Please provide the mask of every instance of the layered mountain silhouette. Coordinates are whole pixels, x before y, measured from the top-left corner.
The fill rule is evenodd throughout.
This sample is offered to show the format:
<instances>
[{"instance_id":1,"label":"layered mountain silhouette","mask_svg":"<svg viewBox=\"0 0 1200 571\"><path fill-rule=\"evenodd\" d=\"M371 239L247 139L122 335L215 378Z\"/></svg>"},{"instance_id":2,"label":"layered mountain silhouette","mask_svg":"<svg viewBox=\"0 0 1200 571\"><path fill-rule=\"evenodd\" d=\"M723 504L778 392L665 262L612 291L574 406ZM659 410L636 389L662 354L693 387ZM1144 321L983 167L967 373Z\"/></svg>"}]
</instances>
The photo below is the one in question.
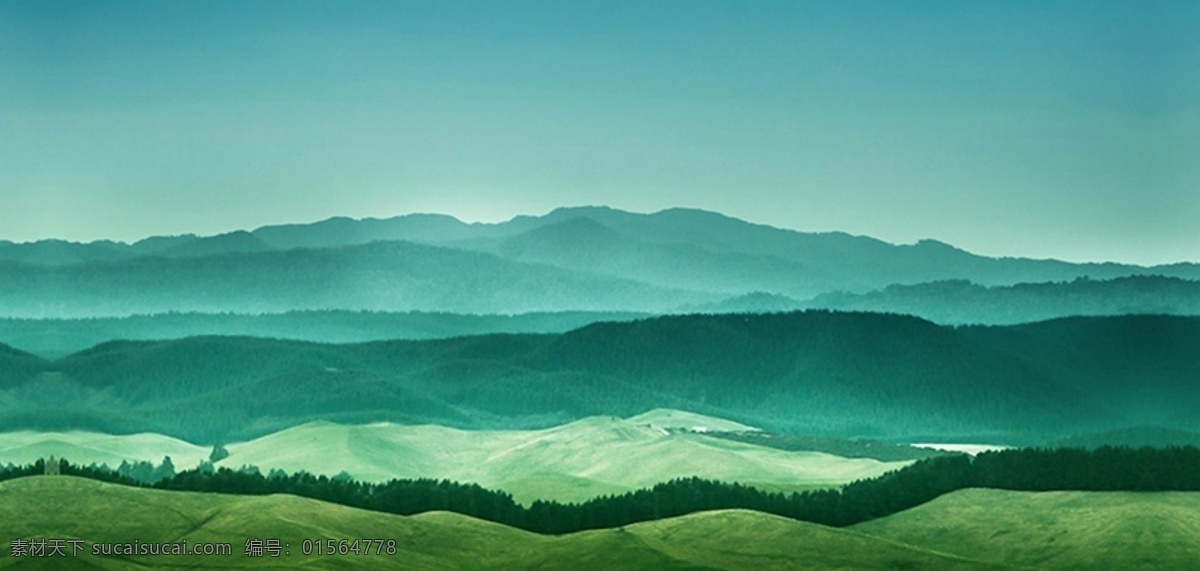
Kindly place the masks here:
<instances>
[{"instance_id":1,"label":"layered mountain silhouette","mask_svg":"<svg viewBox=\"0 0 1200 571\"><path fill-rule=\"evenodd\" d=\"M1138 275L1104 280L1081 278L1066 282L1025 283L1008 286L984 286L964 280L951 280L912 285L893 285L880 290L858 294L843 292L823 294L806 303L793 300L755 298L727 300L713 305L718 311L739 302L765 308L772 301L782 307L809 307L844 310L877 311L917 315L940 323L955 324L1013 324L1044 320L1069 315L1167 314L1200 315L1200 282L1156 275Z\"/></svg>"},{"instance_id":2,"label":"layered mountain silhouette","mask_svg":"<svg viewBox=\"0 0 1200 571\"><path fill-rule=\"evenodd\" d=\"M0 287L6 294L0 301L0 315L24 318L64 318L170 312L262 313L328 309L391 311L425 310L464 313L517 313L574 308L581 310L663 311L680 303L713 301L716 294L656 287L645 283L547 266L510 261L491 254L397 241L331 248L280 250L191 257L146 256L115 262L94 262L52 267L12 263L0 267Z\"/></svg>"},{"instance_id":3,"label":"layered mountain silhouette","mask_svg":"<svg viewBox=\"0 0 1200 571\"><path fill-rule=\"evenodd\" d=\"M807 233L754 224L712 212L679 208L643 215L602 207L561 208L542 216L522 216L497 224L465 223L445 215L417 214L385 219L334 218L311 224L280 225L207 237L189 235L148 238L133 244L106 241L84 244L56 241L0 244L1 314L10 317L48 318L106 316L178 311L255 313L324 309L490 313L587 310L665 312L839 307L913 312L946 322L1014 322L999 310L983 315L965 315L952 309L926 310L910 299L947 280L993 288L1029 283L1056 284L1031 294L1051 301L1065 285L1084 277L1097 281L1153 275L1184 280L1200 279L1200 265L1188 264L1149 267L979 256L930 239L906 246L843 233ZM1168 313L1193 313L1194 289L1190 282L1173 290L1180 297L1157 305L1127 299L1137 293L1118 286L1094 294L1105 299L1076 304L1081 311L1100 304L1106 313L1150 308ZM1026 312L1033 318L1068 316L1068 312ZM940 282L923 290L894 290L929 282ZM997 303L1030 305L1024 299ZM1016 299L991 292L994 299Z\"/></svg>"}]
</instances>

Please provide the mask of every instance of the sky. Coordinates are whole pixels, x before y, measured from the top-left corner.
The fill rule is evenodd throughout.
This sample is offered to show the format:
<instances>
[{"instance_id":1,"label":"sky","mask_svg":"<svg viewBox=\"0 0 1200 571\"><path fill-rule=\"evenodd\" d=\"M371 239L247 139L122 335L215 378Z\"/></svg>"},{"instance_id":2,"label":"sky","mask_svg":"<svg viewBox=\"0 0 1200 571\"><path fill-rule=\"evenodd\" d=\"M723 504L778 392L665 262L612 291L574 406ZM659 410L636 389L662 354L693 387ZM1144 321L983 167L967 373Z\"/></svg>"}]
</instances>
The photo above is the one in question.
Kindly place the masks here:
<instances>
[{"instance_id":1,"label":"sky","mask_svg":"<svg viewBox=\"0 0 1200 571\"><path fill-rule=\"evenodd\" d=\"M0 239L134 240L151 235L219 232L336 216L385 217L416 212L447 213L469 221L496 221L572 205L605 205L641 213L679 206L713 210L755 222L804 231L846 231L904 244L931 237L980 254L1151 264L1200 259L1200 2L726 1L332 1L130 2L9 0L0 4Z\"/></svg>"}]
</instances>

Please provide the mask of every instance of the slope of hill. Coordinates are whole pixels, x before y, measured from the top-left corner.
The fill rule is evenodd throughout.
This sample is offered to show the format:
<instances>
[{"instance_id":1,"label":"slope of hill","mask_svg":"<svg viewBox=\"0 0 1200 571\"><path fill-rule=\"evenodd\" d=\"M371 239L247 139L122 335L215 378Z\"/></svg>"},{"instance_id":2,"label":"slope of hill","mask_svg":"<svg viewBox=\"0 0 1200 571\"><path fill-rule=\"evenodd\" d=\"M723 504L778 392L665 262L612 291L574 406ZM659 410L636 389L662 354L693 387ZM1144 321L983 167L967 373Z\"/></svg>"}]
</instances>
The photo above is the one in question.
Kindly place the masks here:
<instances>
[{"instance_id":1,"label":"slope of hill","mask_svg":"<svg viewBox=\"0 0 1200 571\"><path fill-rule=\"evenodd\" d=\"M1076 279L1070 282L1026 283L1009 286L985 287L963 280L907 285L892 285L875 292L856 294L841 292L821 295L807 303L807 307L842 310L876 311L916 315L939 323L956 324L1016 324L1077 315L1168 314L1200 315L1200 282L1160 276L1131 276L1106 280Z\"/></svg>"},{"instance_id":2,"label":"slope of hill","mask_svg":"<svg viewBox=\"0 0 1200 571\"><path fill-rule=\"evenodd\" d=\"M1043 370L1071 385L1109 402L1119 403L1127 422L1120 428L1143 427L1161 427L1191 430L1196 426L1186 419L1189 412L1199 410L1200 391L1196 383L1200 376L1200 319L1193 317L1149 316L1131 316L1065 318L1009 327L963 327L958 329L961 335L977 343L1003 347L1028 362L1044 362Z\"/></svg>"},{"instance_id":3,"label":"slope of hill","mask_svg":"<svg viewBox=\"0 0 1200 571\"><path fill-rule=\"evenodd\" d=\"M669 430L679 430L704 433L715 432L754 432L760 429L723 419L698 414L685 411L659 408L628 418L627 421L634 424Z\"/></svg>"},{"instance_id":4,"label":"slope of hill","mask_svg":"<svg viewBox=\"0 0 1200 571\"><path fill-rule=\"evenodd\" d=\"M436 426L403 426L385 423L359 426L311 423L229 447L230 456L219 464L234 467L246 464L289 472L301 470L333 476L343 469L356 479L368 481L429 477L474 483L507 491L524 504L536 500L582 501L597 496L630 491L677 478L696 476L724 481L769 485L773 489L792 489L843 484L902 467L908 462L881 462L870 459L849 459L817 452L778 450L690 433L669 432L635 419L625 420L609 417L595 417L540 431L466 431ZM653 416L664 417L663 410Z\"/></svg>"},{"instance_id":5,"label":"slope of hill","mask_svg":"<svg viewBox=\"0 0 1200 571\"><path fill-rule=\"evenodd\" d=\"M436 244L489 235L501 235L507 233L497 225L479 224L467 224L451 216L439 214L410 214L385 219L367 218L359 220L343 217L336 217L313 223L276 225L260 227L251 233L277 249L320 248L359 245L380 241L405 241Z\"/></svg>"},{"instance_id":6,"label":"slope of hill","mask_svg":"<svg viewBox=\"0 0 1200 571\"><path fill-rule=\"evenodd\" d=\"M7 345L0 343L0 388L11 388L19 385L41 372L45 366L45 362L41 359L34 355Z\"/></svg>"},{"instance_id":7,"label":"slope of hill","mask_svg":"<svg viewBox=\"0 0 1200 571\"><path fill-rule=\"evenodd\" d=\"M157 255L172 257L193 257L216 256L227 254L239 254L261 252L273 249L270 245L251 233L244 231L237 231L213 236L187 240L158 251Z\"/></svg>"},{"instance_id":8,"label":"slope of hill","mask_svg":"<svg viewBox=\"0 0 1200 571\"><path fill-rule=\"evenodd\" d=\"M685 243L716 251L775 257L794 262L846 279L843 289L880 288L895 283L916 283L948 279L967 279L987 285L1008 285L1025 282L1060 281L1088 275L1097 279L1152 273L1195 279L1200 277L1200 265L1184 264L1148 268L1118 264L1074 264L1053 260L1036 260L1016 258L990 258L969 253L934 240L924 240L912 245L894 245L872 238L841 233L805 233L751 223L717 213L692 209L674 208L650 214L637 214L604 207L559 208L543 217L519 217L506 224L535 227L577 217L590 218L611 229L642 241L662 244Z\"/></svg>"},{"instance_id":9,"label":"slope of hill","mask_svg":"<svg viewBox=\"0 0 1200 571\"><path fill-rule=\"evenodd\" d=\"M951 493L914 509L853 526L855 531L945 553L952 553L1003 564L1051 570L1153 570L1194 568L1200 556L1200 494L1179 492L1140 493L1132 492L1018 492L975 489Z\"/></svg>"},{"instance_id":10,"label":"slope of hill","mask_svg":"<svg viewBox=\"0 0 1200 571\"><path fill-rule=\"evenodd\" d=\"M844 278L833 278L824 270L806 266L791 260L748 253L720 251L689 243L666 243L640 240L613 230L583 214L546 224L523 233L497 238L457 242L450 245L493 253L514 261L546 265L636 281L666 288L696 290L725 295L735 295L761 290L802 298L811 297L844 284Z\"/></svg>"},{"instance_id":11,"label":"slope of hill","mask_svg":"<svg viewBox=\"0 0 1200 571\"><path fill-rule=\"evenodd\" d=\"M733 432L713 433L714 437L728 439L755 445L794 451L801 450L818 451L849 458L871 458L887 462L916 460L943 455L943 451L906 444L900 444L872 439L851 439L830 437L781 434L759 431L751 432Z\"/></svg>"},{"instance_id":12,"label":"slope of hill","mask_svg":"<svg viewBox=\"0 0 1200 571\"><path fill-rule=\"evenodd\" d=\"M530 357L530 366L555 370L585 370L705 403L705 408L686 407L766 428L788 426L788 432L873 436L904 431L941 430L972 424L977 432L1012 430L993 423L1021 419L1030 430L1059 431L1076 422L1086 425L1110 413L1083 390L1065 384L1038 366L997 348L965 341L953 330L910 317L892 315L806 312L786 314L663 317L620 324L597 323L556 337L553 343ZM717 412L755 410L757 419ZM978 414L981 405L989 410L985 417Z\"/></svg>"},{"instance_id":13,"label":"slope of hill","mask_svg":"<svg viewBox=\"0 0 1200 571\"><path fill-rule=\"evenodd\" d=\"M683 307L681 312L688 313L765 313L794 311L803 309L811 304L782 295L756 291L709 303Z\"/></svg>"},{"instance_id":14,"label":"slope of hill","mask_svg":"<svg viewBox=\"0 0 1200 571\"><path fill-rule=\"evenodd\" d=\"M191 468L208 458L211 450L162 435L146 433L127 435L115 435L78 431L54 433L50 432L19 431L0 433L0 462L20 465L29 464L52 455L58 458L65 458L78 465L105 464L114 469L124 462L148 461L157 464L169 455L174 465L182 468Z\"/></svg>"},{"instance_id":15,"label":"slope of hill","mask_svg":"<svg viewBox=\"0 0 1200 571\"><path fill-rule=\"evenodd\" d=\"M1009 567L939 554L856 533L744 511L711 512L617 529L585 532L559 537L542 536L439 511L408 518L371 512L288 496L249 497L137 489L62 476L39 476L0 483L0 532L11 538L49 537L85 540L84 549L78 558L10 558L8 568L21 569L127 569L134 565L140 569L352 569L390 570L527 569L579 571L617 569L656 571L707 571L840 569L851 570L906 569L999 570ZM187 542L190 547L200 542L229 543L231 555L140 555L105 557L91 555L93 544ZM394 540L395 551L378 553L303 555L305 540L325 539L352 541L363 538ZM245 556L247 539L278 539L286 547L279 556Z\"/></svg>"},{"instance_id":16,"label":"slope of hill","mask_svg":"<svg viewBox=\"0 0 1200 571\"><path fill-rule=\"evenodd\" d=\"M684 303L703 303L718 298L708 293L658 288L637 282L543 266L518 263L487 254L400 242L388 242L338 248L241 253L179 258L149 257L48 268L39 266L8 263L0 270L0 287L6 294L0 301L0 314L10 317L41 318L95 317L168 312L267 313L306 309L337 309L387 311L443 311L465 313L520 313L536 311L579 310L666 311Z\"/></svg>"},{"instance_id":17,"label":"slope of hill","mask_svg":"<svg viewBox=\"0 0 1200 571\"><path fill-rule=\"evenodd\" d=\"M649 316L644 313L612 312L566 312L483 315L421 312L374 312L329 310L325 311L294 311L273 314L173 313L105 318L49 319L22 319L0 318L0 341L29 352L53 358L65 356L111 340L164 340L198 336L244 336L335 343L348 343L394 339L431 339L495 333L560 333L599 321L626 321Z\"/></svg>"},{"instance_id":18,"label":"slope of hill","mask_svg":"<svg viewBox=\"0 0 1200 571\"><path fill-rule=\"evenodd\" d=\"M1069 319L1021 326L949 328L907 316L818 312L788 314L671 316L623 323L597 323L563 334L492 335L421 341L388 341L343 345L247 338L204 337L152 342L110 342L53 362L17 353L6 389L0 390L0 429L155 431L199 443L248 439L308 421L429 423L468 428L541 428L600 414L631 416L656 408L684 409L776 432L929 442L1039 443L1079 434L1145 426L1187 430L1200 402L1193 382L1200 370L1200 319L1160 316Z\"/></svg>"},{"instance_id":19,"label":"slope of hill","mask_svg":"<svg viewBox=\"0 0 1200 571\"><path fill-rule=\"evenodd\" d=\"M873 537L841 529L834 529L813 525L788 525L789 520L750 511L729 510L703 513L628 526L628 532L643 541L645 545L674 558L700 566L709 566L721 569L737 569L747 567L758 570L782 571L796 569L828 570L835 569L947 569L972 568L983 564L965 557L958 558L897 543L884 543ZM582 535L613 532L586 532Z\"/></svg>"},{"instance_id":20,"label":"slope of hill","mask_svg":"<svg viewBox=\"0 0 1200 571\"><path fill-rule=\"evenodd\" d=\"M0 241L0 262L10 262L42 266L60 266L100 261L112 261L128 259L137 255L123 244L109 241L98 241L85 244L54 239L18 244L10 241Z\"/></svg>"}]
</instances>

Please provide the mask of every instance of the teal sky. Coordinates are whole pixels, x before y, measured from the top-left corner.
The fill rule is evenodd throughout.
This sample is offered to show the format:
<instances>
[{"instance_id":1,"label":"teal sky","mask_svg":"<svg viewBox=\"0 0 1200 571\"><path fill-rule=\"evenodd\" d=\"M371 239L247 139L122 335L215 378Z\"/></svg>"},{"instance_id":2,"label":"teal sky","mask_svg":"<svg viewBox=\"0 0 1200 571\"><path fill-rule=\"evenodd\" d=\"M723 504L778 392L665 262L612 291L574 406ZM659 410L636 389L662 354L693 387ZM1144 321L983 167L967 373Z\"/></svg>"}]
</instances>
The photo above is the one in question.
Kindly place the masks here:
<instances>
[{"instance_id":1,"label":"teal sky","mask_svg":"<svg viewBox=\"0 0 1200 571\"><path fill-rule=\"evenodd\" d=\"M930 236L982 254L1159 263L1200 258L1200 2L965 2L959 1L681 2L307 2L69 2L0 2L0 238L135 239L153 234L210 233L340 215L382 217L424 210L491 222L568 205L599 204L643 212L676 206L705 208L757 222L807 231L840 230L904 243Z\"/></svg>"}]
</instances>

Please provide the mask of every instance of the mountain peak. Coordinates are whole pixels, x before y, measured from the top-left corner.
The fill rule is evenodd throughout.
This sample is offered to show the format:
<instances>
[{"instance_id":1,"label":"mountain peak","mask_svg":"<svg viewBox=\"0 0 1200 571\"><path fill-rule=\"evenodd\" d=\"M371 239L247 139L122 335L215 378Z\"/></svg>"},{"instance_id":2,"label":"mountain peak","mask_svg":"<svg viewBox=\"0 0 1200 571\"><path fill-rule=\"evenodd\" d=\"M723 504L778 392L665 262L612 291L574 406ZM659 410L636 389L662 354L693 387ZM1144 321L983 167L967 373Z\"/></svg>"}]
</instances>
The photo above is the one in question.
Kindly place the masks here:
<instances>
[{"instance_id":1,"label":"mountain peak","mask_svg":"<svg viewBox=\"0 0 1200 571\"><path fill-rule=\"evenodd\" d=\"M189 240L162 250L161 255L172 257L196 257L229 254L259 252L273 249L268 244L250 232L243 230L235 231L208 237Z\"/></svg>"},{"instance_id":2,"label":"mountain peak","mask_svg":"<svg viewBox=\"0 0 1200 571\"><path fill-rule=\"evenodd\" d=\"M965 251L950 244L939 240L928 238L924 238L911 245L910 247L923 249L951 251L958 252L965 252Z\"/></svg>"},{"instance_id":3,"label":"mountain peak","mask_svg":"<svg viewBox=\"0 0 1200 571\"><path fill-rule=\"evenodd\" d=\"M611 213L634 214L625 211L602 205L584 205L582 206L567 206L555 208L544 216L546 218L555 218L567 216L577 216L598 213Z\"/></svg>"},{"instance_id":4,"label":"mountain peak","mask_svg":"<svg viewBox=\"0 0 1200 571\"><path fill-rule=\"evenodd\" d=\"M547 224L529 232L525 235L539 235L543 237L567 237L571 238L600 239L611 238L620 234L619 233L592 217L584 215L577 215Z\"/></svg>"}]
</instances>

